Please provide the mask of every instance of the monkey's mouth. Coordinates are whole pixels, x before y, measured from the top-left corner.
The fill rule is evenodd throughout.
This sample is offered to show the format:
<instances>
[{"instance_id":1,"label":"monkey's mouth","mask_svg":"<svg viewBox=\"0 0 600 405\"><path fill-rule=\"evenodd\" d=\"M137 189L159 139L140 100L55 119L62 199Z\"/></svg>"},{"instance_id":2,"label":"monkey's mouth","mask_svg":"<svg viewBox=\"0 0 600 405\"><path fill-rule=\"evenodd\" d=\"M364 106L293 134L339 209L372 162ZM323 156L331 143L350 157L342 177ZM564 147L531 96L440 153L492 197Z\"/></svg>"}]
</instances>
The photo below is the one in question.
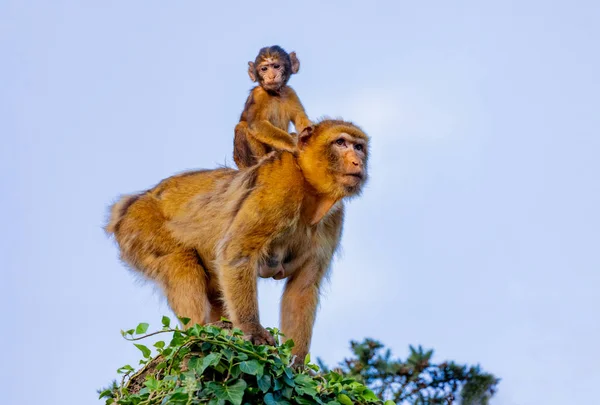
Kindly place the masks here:
<instances>
[{"instance_id":1,"label":"monkey's mouth","mask_svg":"<svg viewBox=\"0 0 600 405\"><path fill-rule=\"evenodd\" d=\"M267 82L265 81L263 84L265 88L266 88L269 90L278 90L281 86L281 82L277 81Z\"/></svg>"},{"instance_id":2,"label":"monkey's mouth","mask_svg":"<svg viewBox=\"0 0 600 405\"><path fill-rule=\"evenodd\" d=\"M362 182L364 177L362 173L343 173L341 179L340 178L340 183L344 185L346 187L351 187L353 188L359 186Z\"/></svg>"}]
</instances>

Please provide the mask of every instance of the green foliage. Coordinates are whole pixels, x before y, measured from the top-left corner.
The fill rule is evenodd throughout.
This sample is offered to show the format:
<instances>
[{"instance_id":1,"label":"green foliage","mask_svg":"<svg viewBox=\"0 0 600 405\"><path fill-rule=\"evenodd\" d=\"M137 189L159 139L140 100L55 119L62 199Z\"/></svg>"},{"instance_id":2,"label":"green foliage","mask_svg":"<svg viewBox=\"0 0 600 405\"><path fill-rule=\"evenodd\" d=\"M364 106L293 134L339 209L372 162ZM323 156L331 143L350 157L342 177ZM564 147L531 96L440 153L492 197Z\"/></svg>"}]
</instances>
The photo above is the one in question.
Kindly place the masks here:
<instances>
[{"instance_id":1,"label":"green foliage","mask_svg":"<svg viewBox=\"0 0 600 405\"><path fill-rule=\"evenodd\" d=\"M438 364L432 364L431 360L434 350L425 350L420 346L416 348L410 346L410 354L406 360L392 359L390 350L384 351L383 346L380 342L370 339L365 339L362 343L350 342L354 357L344 360L339 371L345 375L363 383L374 391L378 397L387 399L385 405L402 404L427 405L444 404L451 404L460 396L462 405L487 405L490 397L494 394L499 380L491 374L482 372L478 366L469 367L451 362L445 362ZM322 370L328 369L319 360Z\"/></svg>"},{"instance_id":2,"label":"green foliage","mask_svg":"<svg viewBox=\"0 0 600 405\"><path fill-rule=\"evenodd\" d=\"M275 346L255 346L244 339L241 330L226 330L211 326L196 325L186 330L171 327L170 318L162 317L162 330L147 334L148 324L142 323L137 328L121 332L126 339L136 341L158 334L172 334L170 342L158 341L153 346L157 353L154 358L150 348L141 344L134 344L142 353L142 368L136 372L132 366L126 365L116 371L122 375L120 384L115 383L110 387L100 392L100 398L105 399L105 404L136 405L166 404L183 405L200 404L219 405L232 404L236 405L249 404L288 405L294 404L313 405L384 404L368 387L354 379L333 371L317 375L318 366L310 363L310 356L303 360L305 365L294 371L291 366L294 360L290 354L294 343L290 340ZM268 329L278 342L283 335L276 329Z\"/></svg>"}]
</instances>

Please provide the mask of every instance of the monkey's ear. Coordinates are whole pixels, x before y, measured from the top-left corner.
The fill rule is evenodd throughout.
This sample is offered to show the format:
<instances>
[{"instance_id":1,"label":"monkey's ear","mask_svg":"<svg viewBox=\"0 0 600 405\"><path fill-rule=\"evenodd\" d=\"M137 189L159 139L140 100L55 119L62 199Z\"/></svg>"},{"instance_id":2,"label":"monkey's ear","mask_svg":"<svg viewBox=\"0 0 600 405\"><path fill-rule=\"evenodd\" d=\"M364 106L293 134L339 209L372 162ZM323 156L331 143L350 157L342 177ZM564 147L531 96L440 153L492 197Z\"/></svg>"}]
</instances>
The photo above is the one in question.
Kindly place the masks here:
<instances>
[{"instance_id":1,"label":"monkey's ear","mask_svg":"<svg viewBox=\"0 0 600 405\"><path fill-rule=\"evenodd\" d=\"M248 70L248 74L250 78L253 82L256 82L257 80L256 74L256 70L253 62L249 61L251 62L248 62L249 67Z\"/></svg>"},{"instance_id":2,"label":"monkey's ear","mask_svg":"<svg viewBox=\"0 0 600 405\"><path fill-rule=\"evenodd\" d=\"M298 58L297 57L295 52L291 52L289 55L291 62L291 70L292 74L294 74L298 72L300 67L300 63Z\"/></svg>"},{"instance_id":3,"label":"monkey's ear","mask_svg":"<svg viewBox=\"0 0 600 405\"><path fill-rule=\"evenodd\" d=\"M306 145L313 134L314 132L314 126L312 125L303 129L301 133L298 136L297 146L301 149Z\"/></svg>"}]
</instances>

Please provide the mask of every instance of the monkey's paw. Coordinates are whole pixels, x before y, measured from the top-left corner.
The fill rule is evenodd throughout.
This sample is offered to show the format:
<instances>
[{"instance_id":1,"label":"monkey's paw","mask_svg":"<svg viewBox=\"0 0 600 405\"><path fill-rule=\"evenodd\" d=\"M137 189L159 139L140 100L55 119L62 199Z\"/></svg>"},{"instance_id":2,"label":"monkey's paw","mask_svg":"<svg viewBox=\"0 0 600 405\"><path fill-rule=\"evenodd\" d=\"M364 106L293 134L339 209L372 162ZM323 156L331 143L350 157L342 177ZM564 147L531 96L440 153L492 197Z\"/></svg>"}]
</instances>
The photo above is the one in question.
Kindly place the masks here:
<instances>
[{"instance_id":1,"label":"monkey's paw","mask_svg":"<svg viewBox=\"0 0 600 405\"><path fill-rule=\"evenodd\" d=\"M275 346L276 343L274 337L264 328L259 324L242 324L238 326L244 334L243 338L251 342L255 345L270 345Z\"/></svg>"}]
</instances>

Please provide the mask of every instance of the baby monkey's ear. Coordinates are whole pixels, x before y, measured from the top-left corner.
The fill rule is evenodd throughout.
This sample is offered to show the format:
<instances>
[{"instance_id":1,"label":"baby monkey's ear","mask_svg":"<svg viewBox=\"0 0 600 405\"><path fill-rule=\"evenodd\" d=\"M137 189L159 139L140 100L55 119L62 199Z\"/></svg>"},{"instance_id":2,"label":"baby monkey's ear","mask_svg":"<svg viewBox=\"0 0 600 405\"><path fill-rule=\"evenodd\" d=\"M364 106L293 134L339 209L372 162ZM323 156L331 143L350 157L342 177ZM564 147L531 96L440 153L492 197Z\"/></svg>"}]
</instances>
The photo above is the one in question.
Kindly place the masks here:
<instances>
[{"instance_id":1,"label":"baby monkey's ear","mask_svg":"<svg viewBox=\"0 0 600 405\"><path fill-rule=\"evenodd\" d=\"M291 52L289 55L291 63L291 73L294 74L298 73L300 67L300 63L298 58L297 57L295 52Z\"/></svg>"},{"instance_id":2,"label":"baby monkey's ear","mask_svg":"<svg viewBox=\"0 0 600 405\"><path fill-rule=\"evenodd\" d=\"M250 78L253 82L256 82L257 80L256 71L255 66L253 62L249 61L248 63L249 67L248 70L248 74Z\"/></svg>"}]
</instances>

